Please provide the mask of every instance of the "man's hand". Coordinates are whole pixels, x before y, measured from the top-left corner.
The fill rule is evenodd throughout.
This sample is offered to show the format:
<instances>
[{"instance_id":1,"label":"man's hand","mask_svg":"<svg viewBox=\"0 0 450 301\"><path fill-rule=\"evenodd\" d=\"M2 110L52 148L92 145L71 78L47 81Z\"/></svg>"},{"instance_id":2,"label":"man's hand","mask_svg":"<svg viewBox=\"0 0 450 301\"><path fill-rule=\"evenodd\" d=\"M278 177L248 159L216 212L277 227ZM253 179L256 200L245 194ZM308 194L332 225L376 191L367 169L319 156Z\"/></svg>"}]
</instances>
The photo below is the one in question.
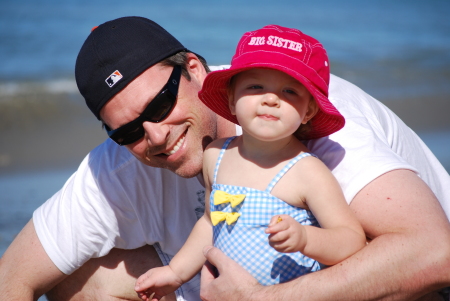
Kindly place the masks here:
<instances>
[{"instance_id":1,"label":"man's hand","mask_svg":"<svg viewBox=\"0 0 450 301\"><path fill-rule=\"evenodd\" d=\"M136 282L135 289L139 296L143 300L150 300L155 301L159 300L163 297L173 292L181 286L182 282L178 275L177 276L169 266L164 266L151 269L144 274L139 277Z\"/></svg>"},{"instance_id":2,"label":"man's hand","mask_svg":"<svg viewBox=\"0 0 450 301\"><path fill-rule=\"evenodd\" d=\"M229 258L218 249L214 247L208 246L203 251L207 261L202 270L201 275L201 290L200 295L202 300L208 301L221 300L257 300L256 296L264 287L258 283L256 279L254 278L236 262Z\"/></svg>"},{"instance_id":3,"label":"man's hand","mask_svg":"<svg viewBox=\"0 0 450 301\"><path fill-rule=\"evenodd\" d=\"M303 252L306 245L306 231L303 225L302 225L289 215L281 215L279 216L273 216L265 233L269 234L269 243L276 251L284 253Z\"/></svg>"}]
</instances>

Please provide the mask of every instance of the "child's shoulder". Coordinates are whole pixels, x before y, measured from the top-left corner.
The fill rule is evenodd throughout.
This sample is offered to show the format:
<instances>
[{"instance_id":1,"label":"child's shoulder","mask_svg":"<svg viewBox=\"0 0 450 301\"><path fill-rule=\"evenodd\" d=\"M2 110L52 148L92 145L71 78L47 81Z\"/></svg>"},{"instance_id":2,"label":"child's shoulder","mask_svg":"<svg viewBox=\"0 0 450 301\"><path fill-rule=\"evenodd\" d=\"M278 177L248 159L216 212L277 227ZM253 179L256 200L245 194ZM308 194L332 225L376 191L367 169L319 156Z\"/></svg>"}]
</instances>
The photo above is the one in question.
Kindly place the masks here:
<instances>
[{"instance_id":1,"label":"child's shoulder","mask_svg":"<svg viewBox=\"0 0 450 301\"><path fill-rule=\"evenodd\" d=\"M204 152L204 160L207 160L211 158L215 160L218 156L224 144L229 137L224 137L226 138L220 138L213 141L209 144L207 146Z\"/></svg>"},{"instance_id":2,"label":"child's shoulder","mask_svg":"<svg viewBox=\"0 0 450 301\"><path fill-rule=\"evenodd\" d=\"M324 163L317 157L312 153L310 152L302 152L298 155L300 158L294 166L299 166L297 165L303 166L300 168L304 168L306 166L311 167L320 166L324 166Z\"/></svg>"},{"instance_id":3,"label":"child's shoulder","mask_svg":"<svg viewBox=\"0 0 450 301\"><path fill-rule=\"evenodd\" d=\"M302 177L305 181L309 181L314 179L318 177L319 178L323 176L331 173L330 169L325 165L323 161L315 156L309 152L310 156L305 156L301 159L291 168L293 172L291 173L296 177Z\"/></svg>"},{"instance_id":4,"label":"child's shoulder","mask_svg":"<svg viewBox=\"0 0 450 301\"><path fill-rule=\"evenodd\" d=\"M223 148L225 141L231 137L223 137L225 138L220 138L213 141L206 147L205 151L207 151L211 149L218 150L220 151Z\"/></svg>"}]
</instances>

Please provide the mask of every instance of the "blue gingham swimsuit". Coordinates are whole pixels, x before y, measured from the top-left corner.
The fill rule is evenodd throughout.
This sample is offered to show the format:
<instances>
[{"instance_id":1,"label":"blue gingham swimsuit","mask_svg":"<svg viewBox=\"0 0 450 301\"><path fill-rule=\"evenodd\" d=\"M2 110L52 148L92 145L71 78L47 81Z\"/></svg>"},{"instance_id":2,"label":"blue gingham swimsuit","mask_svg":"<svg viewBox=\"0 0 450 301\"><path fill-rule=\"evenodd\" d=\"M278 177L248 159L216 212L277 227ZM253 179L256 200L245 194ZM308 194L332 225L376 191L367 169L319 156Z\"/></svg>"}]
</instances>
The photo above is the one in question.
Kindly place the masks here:
<instances>
[{"instance_id":1,"label":"blue gingham swimsuit","mask_svg":"<svg viewBox=\"0 0 450 301\"><path fill-rule=\"evenodd\" d=\"M287 213L303 225L311 225L319 227L318 223L311 211L292 206L270 194L271 190L287 171L298 161L303 158L312 155L308 153L302 153L291 160L275 177L264 191L246 187L216 184L217 174L222 157L229 144L236 137L230 137L223 145L215 167L214 176L210 200L211 211L234 212L242 213L237 222L230 225L222 221L213 227L213 237L214 245L220 249L228 256L237 262L242 266L263 285L270 285L285 282L311 272L319 270L320 266L318 262L305 256L301 252L289 253L279 253L268 244L268 235L264 232L273 216ZM229 203L214 205L213 195L218 189L234 195L241 194L246 194L244 201L233 209Z\"/></svg>"}]
</instances>

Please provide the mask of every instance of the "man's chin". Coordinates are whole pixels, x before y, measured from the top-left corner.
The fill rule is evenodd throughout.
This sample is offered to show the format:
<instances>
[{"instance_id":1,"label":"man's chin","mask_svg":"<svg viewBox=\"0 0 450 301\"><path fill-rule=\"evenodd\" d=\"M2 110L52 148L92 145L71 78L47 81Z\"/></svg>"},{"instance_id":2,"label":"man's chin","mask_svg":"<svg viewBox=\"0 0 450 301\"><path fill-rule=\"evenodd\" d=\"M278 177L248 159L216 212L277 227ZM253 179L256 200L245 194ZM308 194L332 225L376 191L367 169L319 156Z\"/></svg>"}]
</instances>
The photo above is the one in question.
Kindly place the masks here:
<instances>
[{"instance_id":1,"label":"man's chin","mask_svg":"<svg viewBox=\"0 0 450 301\"><path fill-rule=\"evenodd\" d=\"M191 178L195 177L200 174L202 170L202 166L193 166L196 164L183 164L180 166L176 166L168 164L162 164L158 166L154 165L152 165L148 162L145 162L147 166L158 168L166 169L176 174L181 177L186 178Z\"/></svg>"},{"instance_id":2,"label":"man's chin","mask_svg":"<svg viewBox=\"0 0 450 301\"><path fill-rule=\"evenodd\" d=\"M191 169L187 170L182 168L178 169L174 169L176 170L169 169L179 176L185 178L191 178L195 177L200 174L202 169L194 169L196 170Z\"/></svg>"},{"instance_id":3,"label":"man's chin","mask_svg":"<svg viewBox=\"0 0 450 301\"><path fill-rule=\"evenodd\" d=\"M202 172L202 156L194 157L187 161L182 158L177 162L169 162L163 159L161 160L156 156L151 158L145 157L147 158L141 158L137 157L142 163L150 167L166 169L176 174L181 177L186 178L190 178L195 177Z\"/></svg>"}]
</instances>

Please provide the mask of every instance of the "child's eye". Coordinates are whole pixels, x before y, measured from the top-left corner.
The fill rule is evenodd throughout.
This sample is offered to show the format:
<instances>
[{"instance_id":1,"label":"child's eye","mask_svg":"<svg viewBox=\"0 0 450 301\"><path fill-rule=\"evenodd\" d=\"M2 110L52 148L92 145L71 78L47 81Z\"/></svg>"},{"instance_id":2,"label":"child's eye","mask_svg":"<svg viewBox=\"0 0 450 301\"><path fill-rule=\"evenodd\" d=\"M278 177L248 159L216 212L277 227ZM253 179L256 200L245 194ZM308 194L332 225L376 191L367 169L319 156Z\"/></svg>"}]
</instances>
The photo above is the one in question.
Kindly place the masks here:
<instances>
[{"instance_id":1,"label":"child's eye","mask_svg":"<svg viewBox=\"0 0 450 301\"><path fill-rule=\"evenodd\" d=\"M264 88L260 85L252 85L247 88L249 89L260 89Z\"/></svg>"},{"instance_id":2,"label":"child's eye","mask_svg":"<svg viewBox=\"0 0 450 301\"><path fill-rule=\"evenodd\" d=\"M293 90L289 89L285 89L284 92L291 94L295 94L297 93Z\"/></svg>"}]
</instances>

